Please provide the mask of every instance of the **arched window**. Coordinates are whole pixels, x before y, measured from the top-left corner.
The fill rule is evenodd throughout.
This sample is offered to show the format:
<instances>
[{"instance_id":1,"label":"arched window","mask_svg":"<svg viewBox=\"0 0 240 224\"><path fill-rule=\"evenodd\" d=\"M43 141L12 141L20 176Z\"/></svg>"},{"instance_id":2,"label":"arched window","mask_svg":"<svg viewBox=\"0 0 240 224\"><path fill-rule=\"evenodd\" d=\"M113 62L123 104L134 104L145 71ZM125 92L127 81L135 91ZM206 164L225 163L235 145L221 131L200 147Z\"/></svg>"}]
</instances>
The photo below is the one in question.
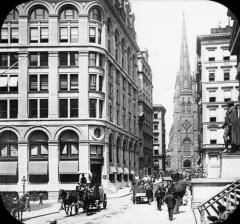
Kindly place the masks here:
<instances>
[{"instance_id":1,"label":"arched window","mask_svg":"<svg viewBox=\"0 0 240 224\"><path fill-rule=\"evenodd\" d=\"M30 12L29 19L29 35L30 33L29 42L32 43L47 43L49 39L49 35L48 20L49 16L48 12L45 8L41 7L37 7L39 8L35 8Z\"/></svg>"},{"instance_id":2,"label":"arched window","mask_svg":"<svg viewBox=\"0 0 240 224\"><path fill-rule=\"evenodd\" d=\"M183 167L186 168L191 168L191 161L189 160L185 160L183 163Z\"/></svg>"},{"instance_id":3,"label":"arched window","mask_svg":"<svg viewBox=\"0 0 240 224\"><path fill-rule=\"evenodd\" d=\"M185 113L185 109L186 103L185 105L184 97L183 100L181 104L182 108L182 112Z\"/></svg>"},{"instance_id":4,"label":"arched window","mask_svg":"<svg viewBox=\"0 0 240 224\"><path fill-rule=\"evenodd\" d=\"M17 143L18 139L16 135L16 134L11 131L4 131L0 136L0 158L8 158L17 157L18 155L18 145Z\"/></svg>"},{"instance_id":5,"label":"arched window","mask_svg":"<svg viewBox=\"0 0 240 224\"><path fill-rule=\"evenodd\" d=\"M189 156L191 154L190 151L190 140L185 140L183 143L183 153L185 156Z\"/></svg>"},{"instance_id":6,"label":"arched window","mask_svg":"<svg viewBox=\"0 0 240 224\"><path fill-rule=\"evenodd\" d=\"M111 134L109 137L109 162L112 162L113 160L113 138Z\"/></svg>"},{"instance_id":7,"label":"arched window","mask_svg":"<svg viewBox=\"0 0 240 224\"><path fill-rule=\"evenodd\" d=\"M188 98L187 107L188 109L187 110L189 114L191 112L191 108L192 104L190 100L190 98Z\"/></svg>"},{"instance_id":8,"label":"arched window","mask_svg":"<svg viewBox=\"0 0 240 224\"><path fill-rule=\"evenodd\" d=\"M36 131L32 133L29 139L29 144L30 154L29 152L30 158L37 158L41 157L41 158L45 157L45 159L48 155L48 136L42 131Z\"/></svg>"},{"instance_id":9,"label":"arched window","mask_svg":"<svg viewBox=\"0 0 240 224\"><path fill-rule=\"evenodd\" d=\"M65 7L61 10L59 18L59 27L60 31L59 32L60 35L59 40L60 42L69 43L77 43L79 40L79 32L78 17L78 13L76 9L71 6L67 6L69 7Z\"/></svg>"},{"instance_id":10,"label":"arched window","mask_svg":"<svg viewBox=\"0 0 240 224\"><path fill-rule=\"evenodd\" d=\"M117 163L121 162L120 161L120 139L118 136L117 143L117 149L116 147L117 151L116 149L117 153Z\"/></svg>"},{"instance_id":11,"label":"arched window","mask_svg":"<svg viewBox=\"0 0 240 224\"><path fill-rule=\"evenodd\" d=\"M3 24L1 29L0 30L0 43L18 43L18 35L19 37L18 30L18 22L19 14L17 10L18 9L14 9L10 11L5 20ZM12 22L13 21L15 22Z\"/></svg>"},{"instance_id":12,"label":"arched window","mask_svg":"<svg viewBox=\"0 0 240 224\"><path fill-rule=\"evenodd\" d=\"M49 16L48 12L45 8L41 7L38 7L31 11L30 15L30 19L33 20L45 20L49 18Z\"/></svg>"},{"instance_id":13,"label":"arched window","mask_svg":"<svg viewBox=\"0 0 240 224\"><path fill-rule=\"evenodd\" d=\"M117 29L115 32L115 59L118 60L118 43L119 39L118 41L119 37L119 34Z\"/></svg>"},{"instance_id":14,"label":"arched window","mask_svg":"<svg viewBox=\"0 0 240 224\"><path fill-rule=\"evenodd\" d=\"M99 21L100 23L101 21L101 12L99 8L95 7L91 9L89 14L89 18L95 20Z\"/></svg>"},{"instance_id":15,"label":"arched window","mask_svg":"<svg viewBox=\"0 0 240 224\"><path fill-rule=\"evenodd\" d=\"M10 11L6 18L6 20L18 20L19 18L19 14L17 10L18 9L14 9Z\"/></svg>"},{"instance_id":16,"label":"arched window","mask_svg":"<svg viewBox=\"0 0 240 224\"><path fill-rule=\"evenodd\" d=\"M78 136L74 131L68 130L69 131L64 131L61 135L59 140L60 144L60 156L61 158L70 157L78 157L78 140L79 140Z\"/></svg>"}]
</instances>

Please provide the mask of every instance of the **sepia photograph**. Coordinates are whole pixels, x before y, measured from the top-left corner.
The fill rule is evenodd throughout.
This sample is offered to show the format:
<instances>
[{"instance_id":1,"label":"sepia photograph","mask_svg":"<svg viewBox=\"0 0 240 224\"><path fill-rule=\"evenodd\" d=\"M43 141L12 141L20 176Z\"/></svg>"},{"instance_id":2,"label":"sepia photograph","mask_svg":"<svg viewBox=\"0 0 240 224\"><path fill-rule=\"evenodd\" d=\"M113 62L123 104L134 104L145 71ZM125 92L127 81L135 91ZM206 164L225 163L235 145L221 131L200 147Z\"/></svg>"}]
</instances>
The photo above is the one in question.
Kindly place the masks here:
<instances>
[{"instance_id":1,"label":"sepia photograph","mask_svg":"<svg viewBox=\"0 0 240 224\"><path fill-rule=\"evenodd\" d=\"M160 224L207 224L238 223L234 218L239 217L240 187L240 29L236 7L229 7L221 2L206 0L50 0L10 1L8 6L1 6L0 45L0 215L9 218L4 223L45 224Z\"/></svg>"}]
</instances>

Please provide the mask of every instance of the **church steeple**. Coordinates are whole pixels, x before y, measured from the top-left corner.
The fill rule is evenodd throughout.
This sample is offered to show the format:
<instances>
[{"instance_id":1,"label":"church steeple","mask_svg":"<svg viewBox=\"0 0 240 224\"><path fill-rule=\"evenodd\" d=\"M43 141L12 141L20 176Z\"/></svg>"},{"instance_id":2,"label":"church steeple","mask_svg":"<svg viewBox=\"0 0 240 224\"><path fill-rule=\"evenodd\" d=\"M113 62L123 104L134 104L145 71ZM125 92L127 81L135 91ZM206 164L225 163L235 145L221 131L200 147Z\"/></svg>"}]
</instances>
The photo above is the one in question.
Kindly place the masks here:
<instances>
[{"instance_id":1,"label":"church steeple","mask_svg":"<svg viewBox=\"0 0 240 224\"><path fill-rule=\"evenodd\" d=\"M188 49L187 38L186 30L185 17L184 13L183 11L183 15L182 34L181 46L180 59L180 67L179 74L181 82L181 89L191 90L191 77L190 66Z\"/></svg>"}]
</instances>

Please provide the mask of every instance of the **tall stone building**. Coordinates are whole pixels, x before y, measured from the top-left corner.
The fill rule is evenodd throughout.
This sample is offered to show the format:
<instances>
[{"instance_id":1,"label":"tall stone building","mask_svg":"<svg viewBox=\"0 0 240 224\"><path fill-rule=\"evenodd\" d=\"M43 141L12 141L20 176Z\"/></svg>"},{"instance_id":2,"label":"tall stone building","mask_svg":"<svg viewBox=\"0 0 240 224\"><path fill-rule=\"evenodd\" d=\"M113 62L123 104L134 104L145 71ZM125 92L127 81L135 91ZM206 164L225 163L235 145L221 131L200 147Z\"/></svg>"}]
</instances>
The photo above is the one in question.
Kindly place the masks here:
<instances>
[{"instance_id":1,"label":"tall stone building","mask_svg":"<svg viewBox=\"0 0 240 224\"><path fill-rule=\"evenodd\" d=\"M139 134L141 141L139 145L139 167L140 177L147 175L152 175L152 167L153 161L152 163L153 134L152 124L153 122L152 118L153 114L152 97L152 72L150 67L148 63L148 59L149 55L147 50L139 52L137 57L138 63L138 83L139 87L138 98L138 109L139 115L138 119L139 127Z\"/></svg>"},{"instance_id":2,"label":"tall stone building","mask_svg":"<svg viewBox=\"0 0 240 224\"><path fill-rule=\"evenodd\" d=\"M78 0L60 1L52 0L40 1L36 0L27 2L19 5L8 14L1 29L0 46L0 191L11 191L22 192L21 178L26 177L26 191L33 192L38 192L42 191L50 197L55 197L60 189L73 190L79 180L79 173L84 173L95 182L104 186L115 185L123 186L133 179L138 172L138 117L137 54L139 50L136 40L136 35L134 27L134 15L131 11L129 0L120 0Z\"/></svg>"},{"instance_id":3,"label":"tall stone building","mask_svg":"<svg viewBox=\"0 0 240 224\"><path fill-rule=\"evenodd\" d=\"M203 125L199 128L201 147L200 146L201 158L201 164L203 169L206 173L208 178L218 178L226 176L231 176L223 165L234 155L221 154L224 148L224 143L223 136L224 130L219 128L224 122L225 116L227 109L227 101L232 100L236 106L238 103L239 90L238 92L239 85L238 80L236 80L237 69L236 68L237 63L235 55L230 55L229 49L232 27L230 26L222 27L212 28L210 34L197 36L197 71L196 76L199 107L199 122ZM233 170L238 170L239 163L235 161L231 166L237 168L230 171L233 175L237 176Z\"/></svg>"},{"instance_id":4,"label":"tall stone building","mask_svg":"<svg viewBox=\"0 0 240 224\"><path fill-rule=\"evenodd\" d=\"M174 100L174 112L173 117L172 138L170 138L170 145L172 148L171 162L171 166L172 170L176 170L181 171L188 169L195 168L196 164L196 154L198 149L197 132L197 107L195 101L195 85L194 78L191 76L190 69L189 57L187 40L185 18L183 13L182 38L181 46L180 63L180 68L176 78Z\"/></svg>"},{"instance_id":5,"label":"tall stone building","mask_svg":"<svg viewBox=\"0 0 240 224\"><path fill-rule=\"evenodd\" d=\"M164 174L165 169L166 171L166 163L165 165L166 159L166 152L165 133L166 133L165 126L165 115L166 111L165 107L159 104L154 104L153 107L153 164L154 174L157 175L161 173L162 177Z\"/></svg>"}]
</instances>

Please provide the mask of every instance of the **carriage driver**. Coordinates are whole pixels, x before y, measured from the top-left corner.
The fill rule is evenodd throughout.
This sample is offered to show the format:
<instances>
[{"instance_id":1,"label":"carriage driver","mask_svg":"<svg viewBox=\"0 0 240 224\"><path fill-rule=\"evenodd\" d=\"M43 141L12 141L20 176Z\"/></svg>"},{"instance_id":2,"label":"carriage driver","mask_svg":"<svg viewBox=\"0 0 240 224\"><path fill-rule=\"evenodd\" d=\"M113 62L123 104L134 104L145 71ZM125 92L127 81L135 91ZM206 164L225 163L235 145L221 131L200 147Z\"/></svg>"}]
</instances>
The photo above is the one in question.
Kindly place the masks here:
<instances>
[{"instance_id":1,"label":"carriage driver","mask_svg":"<svg viewBox=\"0 0 240 224\"><path fill-rule=\"evenodd\" d=\"M84 173L83 173L81 178L80 181L80 186L86 186L87 182L87 180L85 176L84 177Z\"/></svg>"}]
</instances>

